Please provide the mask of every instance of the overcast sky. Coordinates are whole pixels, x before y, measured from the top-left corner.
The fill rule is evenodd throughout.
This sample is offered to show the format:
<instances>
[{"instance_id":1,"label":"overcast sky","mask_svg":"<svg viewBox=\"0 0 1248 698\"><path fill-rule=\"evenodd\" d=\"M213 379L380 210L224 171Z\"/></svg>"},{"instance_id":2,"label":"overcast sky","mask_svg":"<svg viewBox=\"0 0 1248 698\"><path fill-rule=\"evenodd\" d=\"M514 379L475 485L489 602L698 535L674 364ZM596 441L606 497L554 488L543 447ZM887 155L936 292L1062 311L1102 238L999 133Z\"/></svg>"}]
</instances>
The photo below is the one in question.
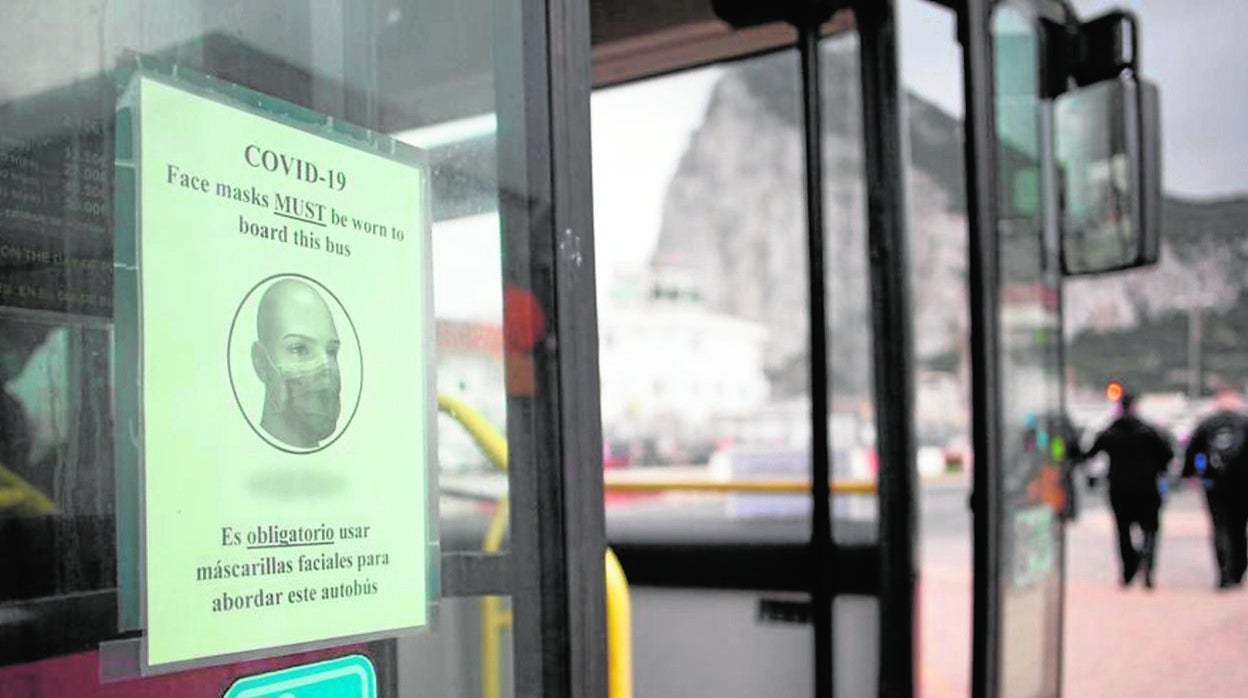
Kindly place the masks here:
<instances>
[{"instance_id":1,"label":"overcast sky","mask_svg":"<svg viewBox=\"0 0 1248 698\"><path fill-rule=\"evenodd\" d=\"M1243 37L1248 21L1248 0L1203 0L1197 3L1162 0L1074 0L1084 17L1088 19L1112 7L1126 7L1135 11L1140 18L1143 34L1140 47L1142 75L1158 84L1161 93L1163 144L1164 187L1169 192L1198 198L1248 192L1248 44ZM903 0L900 5L901 57L905 85L956 114L961 114L960 52L954 40L952 14L921 0Z\"/></svg>"},{"instance_id":2,"label":"overcast sky","mask_svg":"<svg viewBox=\"0 0 1248 698\"><path fill-rule=\"evenodd\" d=\"M592 132L595 241L600 283L600 295L610 292L610 280L616 271L638 269L647 263L659 233L664 195L691 135L703 119L712 88L723 69L713 66L672 76L596 92L592 100Z\"/></svg>"}]
</instances>

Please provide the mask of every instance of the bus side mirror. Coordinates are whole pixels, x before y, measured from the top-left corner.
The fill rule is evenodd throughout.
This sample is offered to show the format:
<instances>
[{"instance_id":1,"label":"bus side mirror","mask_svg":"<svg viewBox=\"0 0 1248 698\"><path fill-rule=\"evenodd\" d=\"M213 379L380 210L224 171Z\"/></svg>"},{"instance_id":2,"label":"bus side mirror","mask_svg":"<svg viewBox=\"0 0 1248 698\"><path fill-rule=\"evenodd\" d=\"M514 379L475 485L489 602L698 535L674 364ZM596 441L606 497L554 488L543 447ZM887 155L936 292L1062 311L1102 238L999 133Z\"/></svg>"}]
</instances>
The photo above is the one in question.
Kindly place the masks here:
<instances>
[{"instance_id":1,"label":"bus side mirror","mask_svg":"<svg viewBox=\"0 0 1248 698\"><path fill-rule=\"evenodd\" d=\"M1064 275L1087 275L1155 264L1159 257L1161 185L1158 93L1155 86L1129 73L1067 92L1056 99L1056 149L1059 174L1062 267Z\"/></svg>"}]
</instances>

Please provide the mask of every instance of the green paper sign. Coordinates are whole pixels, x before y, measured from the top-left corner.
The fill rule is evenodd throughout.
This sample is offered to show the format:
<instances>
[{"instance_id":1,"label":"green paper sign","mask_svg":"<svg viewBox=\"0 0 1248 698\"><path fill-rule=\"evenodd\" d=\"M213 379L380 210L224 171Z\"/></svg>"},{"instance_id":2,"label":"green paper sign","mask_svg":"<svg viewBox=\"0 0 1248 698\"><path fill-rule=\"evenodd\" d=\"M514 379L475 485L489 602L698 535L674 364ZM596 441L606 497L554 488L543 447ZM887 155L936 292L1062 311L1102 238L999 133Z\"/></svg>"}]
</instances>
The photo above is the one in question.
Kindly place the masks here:
<instances>
[{"instance_id":1,"label":"green paper sign","mask_svg":"<svg viewBox=\"0 0 1248 698\"><path fill-rule=\"evenodd\" d=\"M240 679L231 686L223 698L376 698L376 672L368 659L358 654L341 658Z\"/></svg>"},{"instance_id":2,"label":"green paper sign","mask_svg":"<svg viewBox=\"0 0 1248 698\"><path fill-rule=\"evenodd\" d=\"M428 472L434 451L428 171L420 152L360 129L348 132L328 119L238 87L189 83L140 72L131 85L134 202L133 249L136 283L118 282L118 361L137 353L138 449L143 533L141 565L147 668L177 665L383 635L426 625L436 556L431 550ZM127 180L119 175L119 208Z\"/></svg>"}]
</instances>

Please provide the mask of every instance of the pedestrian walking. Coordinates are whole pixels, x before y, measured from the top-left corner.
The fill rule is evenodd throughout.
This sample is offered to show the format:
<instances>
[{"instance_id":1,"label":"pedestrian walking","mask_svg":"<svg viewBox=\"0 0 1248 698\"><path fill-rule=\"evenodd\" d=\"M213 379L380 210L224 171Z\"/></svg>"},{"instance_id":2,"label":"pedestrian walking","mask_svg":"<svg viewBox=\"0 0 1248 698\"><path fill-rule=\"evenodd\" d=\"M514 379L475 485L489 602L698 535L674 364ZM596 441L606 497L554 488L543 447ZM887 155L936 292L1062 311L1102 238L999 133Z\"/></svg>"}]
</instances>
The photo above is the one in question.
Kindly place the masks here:
<instances>
[{"instance_id":1,"label":"pedestrian walking","mask_svg":"<svg viewBox=\"0 0 1248 698\"><path fill-rule=\"evenodd\" d=\"M1142 574L1144 586L1150 589L1154 586L1155 559L1160 519L1161 495L1158 482L1166 473L1174 452L1168 434L1141 419L1135 412L1137 397L1130 393L1123 393L1119 401L1120 415L1097 437L1085 457L1089 458L1104 452L1109 458L1108 482L1109 498L1116 524L1118 548L1121 562L1121 584L1128 587L1138 574ZM1133 528L1140 529L1141 545L1137 548L1133 539Z\"/></svg>"},{"instance_id":2,"label":"pedestrian walking","mask_svg":"<svg viewBox=\"0 0 1248 698\"><path fill-rule=\"evenodd\" d=\"M1211 521L1212 539L1218 574L1217 589L1226 589L1242 584L1248 565L1248 450L1248 415L1245 415L1243 398L1235 390L1223 389L1215 396L1214 405L1215 411L1200 422L1192 434L1185 452L1182 476L1199 477L1203 485L1208 513Z\"/></svg>"}]
</instances>

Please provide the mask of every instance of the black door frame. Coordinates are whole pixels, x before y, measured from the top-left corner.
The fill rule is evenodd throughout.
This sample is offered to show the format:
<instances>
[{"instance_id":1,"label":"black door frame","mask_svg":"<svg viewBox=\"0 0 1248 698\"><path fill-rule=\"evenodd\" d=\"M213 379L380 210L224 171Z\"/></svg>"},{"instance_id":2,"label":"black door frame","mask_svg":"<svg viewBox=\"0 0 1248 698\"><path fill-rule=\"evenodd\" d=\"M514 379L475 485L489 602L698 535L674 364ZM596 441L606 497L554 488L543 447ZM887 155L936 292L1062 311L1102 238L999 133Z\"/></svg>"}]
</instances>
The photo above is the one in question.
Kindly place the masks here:
<instances>
[{"instance_id":1,"label":"black door frame","mask_svg":"<svg viewBox=\"0 0 1248 698\"><path fill-rule=\"evenodd\" d=\"M520 41L519 51L499 53L523 56L519 65L497 61L498 163L504 282L531 293L546 320L546 335L525 357L508 357L508 372L532 370L532 391L509 391L506 411L509 452L510 538L508 587L512 600L515 695L561 698L605 698L607 681L604 565L605 541L595 293L589 112L591 65L588 3L567 0L536 0L495 7L495 42ZM505 307L505 313L526 313L524 308Z\"/></svg>"},{"instance_id":2,"label":"black door frame","mask_svg":"<svg viewBox=\"0 0 1248 698\"><path fill-rule=\"evenodd\" d=\"M999 282L999 250L996 234L997 211L995 109L993 98L994 65L989 27L992 0L965 0L958 9L958 32L963 54L966 189L969 237L968 266L973 469L971 502L973 535L972 694L975 698L995 696L999 678L1000 589L998 576L1001 529L993 524L1001 518L999 443L1001 432L1000 414L998 294Z\"/></svg>"},{"instance_id":3,"label":"black door frame","mask_svg":"<svg viewBox=\"0 0 1248 698\"><path fill-rule=\"evenodd\" d=\"M880 583L879 596L879 696L913 696L916 677L916 589L920 573L916 555L918 535L916 449L913 419L914 396L912 318L910 299L905 169L907 158L894 0L859 0L853 4L861 42L861 70L865 180L867 199L867 230L872 326L872 339L878 469Z\"/></svg>"}]
</instances>

